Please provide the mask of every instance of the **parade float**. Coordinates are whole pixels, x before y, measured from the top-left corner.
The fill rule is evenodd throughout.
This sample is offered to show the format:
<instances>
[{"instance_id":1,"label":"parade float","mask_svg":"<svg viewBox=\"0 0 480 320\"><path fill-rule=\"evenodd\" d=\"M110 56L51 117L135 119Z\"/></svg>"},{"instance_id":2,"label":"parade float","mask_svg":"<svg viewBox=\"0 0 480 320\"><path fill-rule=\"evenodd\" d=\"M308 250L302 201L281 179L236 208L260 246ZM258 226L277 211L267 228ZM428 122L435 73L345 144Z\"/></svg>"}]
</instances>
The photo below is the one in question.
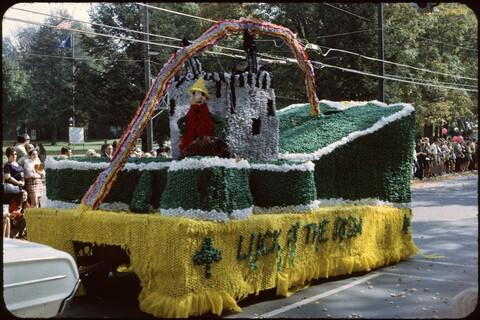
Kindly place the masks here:
<instances>
[{"instance_id":1,"label":"parade float","mask_svg":"<svg viewBox=\"0 0 480 320\"><path fill-rule=\"evenodd\" d=\"M225 20L215 24L196 40L177 51L161 69L146 97L118 143L112 160L78 158L68 159L47 158L47 208L31 209L27 218L29 238L71 253L80 265L102 255L106 248L116 248L118 255L108 254L110 268L125 267L138 277L141 289L138 299L141 310L157 317L175 318L200 315L210 312L219 316L224 310L241 311L237 303L252 294L275 288L278 295L287 296L304 287L312 280L367 271L406 259L417 251L411 235L410 178L414 137L414 108L404 103L389 105L378 102L335 102L316 99L313 67L294 33L287 28L262 21L243 18L239 20ZM246 30L250 33L279 37L290 47L304 76L309 102L277 110L270 72L249 64L249 70L229 73L203 72L194 57L228 35ZM172 158L129 158L129 153L150 118L159 100L168 93ZM191 68L181 74L182 67L188 62Z\"/></svg>"}]
</instances>

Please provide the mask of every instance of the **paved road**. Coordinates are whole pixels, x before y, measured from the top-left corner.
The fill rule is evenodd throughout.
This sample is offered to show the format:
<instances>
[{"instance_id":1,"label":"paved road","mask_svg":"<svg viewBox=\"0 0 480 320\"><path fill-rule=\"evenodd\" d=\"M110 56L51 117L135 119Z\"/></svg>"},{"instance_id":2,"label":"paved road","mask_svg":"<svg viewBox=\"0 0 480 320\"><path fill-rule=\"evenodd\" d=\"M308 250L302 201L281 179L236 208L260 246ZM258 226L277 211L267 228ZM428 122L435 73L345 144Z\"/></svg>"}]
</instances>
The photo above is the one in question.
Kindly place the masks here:
<instances>
[{"instance_id":1,"label":"paved road","mask_svg":"<svg viewBox=\"0 0 480 320\"><path fill-rule=\"evenodd\" d=\"M478 175L468 175L442 181L420 183L412 186L413 228L414 240L421 251L418 255L396 265L378 269L368 273L358 274L314 282L310 287L288 298L274 297L274 289L241 301L242 313L223 313L222 318L417 318L452 318L452 298L461 291L472 286L478 287ZM64 313L63 317L149 318L151 316L140 311L136 300L134 283L130 283L132 288L129 295L112 295L106 298L98 299L84 297L76 298L70 308ZM202 318L219 318L211 315L207 315ZM115 292L126 292L122 289Z\"/></svg>"}]
</instances>

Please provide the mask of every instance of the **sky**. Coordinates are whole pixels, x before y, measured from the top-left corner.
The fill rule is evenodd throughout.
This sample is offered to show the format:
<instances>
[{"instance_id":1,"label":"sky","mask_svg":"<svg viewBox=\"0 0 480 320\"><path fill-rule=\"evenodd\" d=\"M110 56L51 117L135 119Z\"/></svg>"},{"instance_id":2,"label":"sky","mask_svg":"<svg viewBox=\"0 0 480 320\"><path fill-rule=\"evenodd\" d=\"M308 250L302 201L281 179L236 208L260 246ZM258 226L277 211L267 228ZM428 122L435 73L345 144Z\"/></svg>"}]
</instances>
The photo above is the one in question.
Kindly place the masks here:
<instances>
[{"instance_id":1,"label":"sky","mask_svg":"<svg viewBox=\"0 0 480 320\"><path fill-rule=\"evenodd\" d=\"M56 15L57 10L65 9L72 15L73 19L85 21L89 21L88 10L92 5L94 3L64 3L60 2L56 3L26 2L19 3L16 3L5 12L3 18L9 17L41 23L45 21L46 16L12 9L15 8L24 9L40 13ZM15 36L21 29L37 25L3 19L2 20L2 37L8 37L14 41L15 41Z\"/></svg>"}]
</instances>

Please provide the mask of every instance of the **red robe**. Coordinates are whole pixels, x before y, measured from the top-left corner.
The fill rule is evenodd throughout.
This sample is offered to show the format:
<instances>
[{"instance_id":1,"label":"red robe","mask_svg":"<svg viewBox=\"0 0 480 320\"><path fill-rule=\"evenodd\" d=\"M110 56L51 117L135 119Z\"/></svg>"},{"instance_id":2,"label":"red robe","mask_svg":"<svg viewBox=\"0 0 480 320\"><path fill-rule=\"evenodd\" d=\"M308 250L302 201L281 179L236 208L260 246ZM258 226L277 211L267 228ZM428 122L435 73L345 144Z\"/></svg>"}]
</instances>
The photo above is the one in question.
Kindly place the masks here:
<instances>
[{"instance_id":1,"label":"red robe","mask_svg":"<svg viewBox=\"0 0 480 320\"><path fill-rule=\"evenodd\" d=\"M181 142L179 148L183 152L185 148L197 138L203 136L213 136L214 128L213 124L213 120L208 108L207 104L203 103L190 105L190 108L186 115L186 120L185 131L182 137Z\"/></svg>"}]
</instances>

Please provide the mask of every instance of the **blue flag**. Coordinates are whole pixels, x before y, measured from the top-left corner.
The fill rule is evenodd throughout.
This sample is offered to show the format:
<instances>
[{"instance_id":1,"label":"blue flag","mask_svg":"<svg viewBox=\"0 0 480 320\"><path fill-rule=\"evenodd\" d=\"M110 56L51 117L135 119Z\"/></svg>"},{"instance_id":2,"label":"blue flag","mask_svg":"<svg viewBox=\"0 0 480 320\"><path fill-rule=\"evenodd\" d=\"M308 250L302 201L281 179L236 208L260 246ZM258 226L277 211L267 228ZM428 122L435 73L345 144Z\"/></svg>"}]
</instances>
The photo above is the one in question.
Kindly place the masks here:
<instances>
[{"instance_id":1,"label":"blue flag","mask_svg":"<svg viewBox=\"0 0 480 320\"><path fill-rule=\"evenodd\" d=\"M59 44L58 48L72 48L72 35L71 33L68 37Z\"/></svg>"}]
</instances>

